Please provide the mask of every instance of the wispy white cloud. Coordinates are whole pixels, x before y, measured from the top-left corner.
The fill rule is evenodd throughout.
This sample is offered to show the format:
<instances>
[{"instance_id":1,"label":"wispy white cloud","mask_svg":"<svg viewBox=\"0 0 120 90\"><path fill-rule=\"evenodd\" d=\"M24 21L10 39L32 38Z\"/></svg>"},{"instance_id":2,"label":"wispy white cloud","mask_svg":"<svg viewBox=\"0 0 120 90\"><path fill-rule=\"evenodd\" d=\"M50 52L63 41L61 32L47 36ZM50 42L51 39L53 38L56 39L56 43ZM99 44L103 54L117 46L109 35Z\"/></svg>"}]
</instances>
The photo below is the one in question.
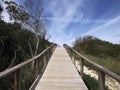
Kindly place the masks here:
<instances>
[{"instance_id":1,"label":"wispy white cloud","mask_svg":"<svg viewBox=\"0 0 120 90\"><path fill-rule=\"evenodd\" d=\"M49 7L50 7L48 11L50 11L51 16L53 17L49 18L46 19L55 20L53 21L52 21L51 25L48 27L50 31L49 31L52 36L51 41L53 41L59 44L60 45L61 45L70 39L73 38L74 35L70 33L71 34L67 34L65 33L66 31L67 26L71 24L70 23L74 20L74 21L78 21L78 19L73 19L75 14L76 14L78 9L82 2L82 0L52 0L49 5ZM79 17L80 20L82 17L80 14L81 17Z\"/></svg>"},{"instance_id":2,"label":"wispy white cloud","mask_svg":"<svg viewBox=\"0 0 120 90\"><path fill-rule=\"evenodd\" d=\"M49 27L50 33L52 36L51 41L53 41L61 45L62 43L66 43L70 45L76 38L78 36L73 34L74 33L76 34L76 30L77 30L80 36L91 35L95 36L104 40L106 40L115 43L119 43L120 37L120 36L116 35L120 33L119 25L120 27L120 13L118 9L119 7L119 0L116 1L116 3L111 0L112 1L108 2L104 0L93 0L93 2L92 2L89 0L51 0L51 1L46 9L49 13L48 17L46 19L50 21L51 22ZM73 25L70 23L76 23L78 26L72 30L71 31L72 26L69 25ZM80 31L84 32L85 33L81 35ZM68 29L68 26L70 30L65 30ZM70 33L65 33L68 31Z\"/></svg>"},{"instance_id":3,"label":"wispy white cloud","mask_svg":"<svg viewBox=\"0 0 120 90\"><path fill-rule=\"evenodd\" d=\"M50 20L54 22L58 22L67 23L69 21L72 23L77 23L84 24L95 23L96 24L105 23L111 20L104 20L106 19L100 20L102 19L98 20L100 19L96 20L98 19L94 20L84 19L83 18L82 16L78 18L74 17L76 18L63 18L65 17L61 18L57 18L51 17L42 18L40 19ZM82 14L82 13L81 12L81 14Z\"/></svg>"},{"instance_id":4,"label":"wispy white cloud","mask_svg":"<svg viewBox=\"0 0 120 90\"><path fill-rule=\"evenodd\" d=\"M119 34L120 34L120 16L116 17L99 26L100 27L96 27L81 35L83 36L88 35L92 35L107 41L109 41L113 43L120 43L120 36L116 36Z\"/></svg>"},{"instance_id":5,"label":"wispy white cloud","mask_svg":"<svg viewBox=\"0 0 120 90\"><path fill-rule=\"evenodd\" d=\"M76 39L77 38L72 38L74 39L71 39L65 42L67 43L64 43L70 45L68 46L73 46L74 42Z\"/></svg>"}]
</instances>

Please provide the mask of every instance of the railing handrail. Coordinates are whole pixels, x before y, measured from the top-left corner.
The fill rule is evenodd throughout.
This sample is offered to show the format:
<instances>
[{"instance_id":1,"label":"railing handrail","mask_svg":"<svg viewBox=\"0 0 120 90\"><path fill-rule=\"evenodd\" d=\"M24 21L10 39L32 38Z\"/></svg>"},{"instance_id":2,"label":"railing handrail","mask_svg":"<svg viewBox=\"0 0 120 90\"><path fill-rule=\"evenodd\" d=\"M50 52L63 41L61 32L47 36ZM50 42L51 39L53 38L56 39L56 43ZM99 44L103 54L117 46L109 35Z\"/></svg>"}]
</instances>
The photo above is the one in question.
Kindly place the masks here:
<instances>
[{"instance_id":1,"label":"railing handrail","mask_svg":"<svg viewBox=\"0 0 120 90\"><path fill-rule=\"evenodd\" d=\"M101 71L113 78L119 82L120 82L120 76L105 68L100 65L97 64L93 62L89 59L85 57L74 49L65 44L63 45L68 47L66 48L70 48L73 52L79 56L84 60L88 62L94 66Z\"/></svg>"},{"instance_id":2,"label":"railing handrail","mask_svg":"<svg viewBox=\"0 0 120 90\"><path fill-rule=\"evenodd\" d=\"M52 45L48 47L48 48L44 50L39 54L30 59L28 59L28 60L21 63L17 65L5 70L1 72L0 73L0 79L1 79L13 73L19 69L32 62L36 60L34 59L36 59L43 55L47 50L51 48L55 45L57 44L52 44Z\"/></svg>"}]
</instances>

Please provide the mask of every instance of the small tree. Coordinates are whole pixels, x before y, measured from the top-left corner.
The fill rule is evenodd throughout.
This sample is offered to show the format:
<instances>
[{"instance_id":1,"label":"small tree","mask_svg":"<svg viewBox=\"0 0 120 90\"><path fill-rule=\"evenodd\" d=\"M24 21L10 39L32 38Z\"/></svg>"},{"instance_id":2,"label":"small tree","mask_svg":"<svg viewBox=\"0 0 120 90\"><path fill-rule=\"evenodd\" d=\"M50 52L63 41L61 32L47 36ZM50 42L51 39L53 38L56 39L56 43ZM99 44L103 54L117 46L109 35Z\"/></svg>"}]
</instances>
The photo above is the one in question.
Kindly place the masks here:
<instances>
[{"instance_id":1,"label":"small tree","mask_svg":"<svg viewBox=\"0 0 120 90\"><path fill-rule=\"evenodd\" d=\"M46 35L47 35L47 31L45 25L45 21L43 19L44 15L43 17L43 10L42 5L40 0L38 3L38 5L37 5L32 1L34 0L25 0L24 4L24 8L22 5L18 5L18 4L12 1L8 2L4 2L8 5L7 8L8 11L10 15L11 20L12 19L16 21L14 22L20 23L23 27L27 28L26 27L35 33L36 37L36 42L35 49L36 50L32 51L31 42L30 44L30 40L29 38L28 44L31 54L32 57L37 55L39 44L40 42L39 37L43 39L45 39Z\"/></svg>"},{"instance_id":2,"label":"small tree","mask_svg":"<svg viewBox=\"0 0 120 90\"><path fill-rule=\"evenodd\" d=\"M18 3L16 3L12 1L8 2L4 2L7 4L8 4L8 5L7 9L10 15L10 18L15 20L15 22L19 23L26 28L26 27L28 28L36 34L37 43L36 46L36 51L38 47L37 45L39 44L38 36L39 36L44 39L45 39L46 34L47 36L47 31L46 29L44 20L42 19L43 17L43 10L39 2L39 5L37 7L35 6L33 1L31 0L27 1L29 0L26 0L24 4L25 7L22 6L17 4ZM35 50L35 54L33 55L36 55L37 54Z\"/></svg>"}]
</instances>

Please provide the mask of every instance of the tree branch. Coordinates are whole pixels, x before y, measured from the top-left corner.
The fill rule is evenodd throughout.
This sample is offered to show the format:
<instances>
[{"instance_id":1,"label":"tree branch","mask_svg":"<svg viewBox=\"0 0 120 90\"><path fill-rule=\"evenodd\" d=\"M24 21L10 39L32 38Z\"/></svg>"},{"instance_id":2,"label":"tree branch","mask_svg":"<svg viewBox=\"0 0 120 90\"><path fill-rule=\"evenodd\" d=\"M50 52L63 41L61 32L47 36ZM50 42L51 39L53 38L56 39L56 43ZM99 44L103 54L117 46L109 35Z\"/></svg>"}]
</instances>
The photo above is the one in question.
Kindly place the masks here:
<instances>
[{"instance_id":1,"label":"tree branch","mask_svg":"<svg viewBox=\"0 0 120 90\"><path fill-rule=\"evenodd\" d=\"M32 48L30 43L30 39L28 42L29 50L30 48L31 57L33 57L33 53Z\"/></svg>"},{"instance_id":2,"label":"tree branch","mask_svg":"<svg viewBox=\"0 0 120 90\"><path fill-rule=\"evenodd\" d=\"M13 59L11 63L8 67L7 69L11 67L14 63L16 59L16 55L17 53L21 48L19 46L18 48L15 52L14 58Z\"/></svg>"},{"instance_id":3,"label":"tree branch","mask_svg":"<svg viewBox=\"0 0 120 90\"><path fill-rule=\"evenodd\" d=\"M37 44L36 42L36 47L34 55L35 57L37 54L39 43L39 38L36 34Z\"/></svg>"}]
</instances>

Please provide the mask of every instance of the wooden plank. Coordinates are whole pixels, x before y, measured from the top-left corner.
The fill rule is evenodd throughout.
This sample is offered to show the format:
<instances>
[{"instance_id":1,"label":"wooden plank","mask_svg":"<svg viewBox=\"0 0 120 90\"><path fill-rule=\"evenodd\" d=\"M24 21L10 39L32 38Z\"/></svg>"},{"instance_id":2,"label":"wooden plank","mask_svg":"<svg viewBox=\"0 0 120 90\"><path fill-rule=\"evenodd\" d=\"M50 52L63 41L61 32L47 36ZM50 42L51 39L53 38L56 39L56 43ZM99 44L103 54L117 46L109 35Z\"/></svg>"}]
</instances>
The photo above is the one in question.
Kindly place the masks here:
<instances>
[{"instance_id":1,"label":"wooden plank","mask_svg":"<svg viewBox=\"0 0 120 90\"><path fill-rule=\"evenodd\" d=\"M73 63L70 59L70 58L64 48L57 47L49 62L47 67L43 75L35 89L36 90L88 90L86 86L81 78L78 73Z\"/></svg>"}]
</instances>

